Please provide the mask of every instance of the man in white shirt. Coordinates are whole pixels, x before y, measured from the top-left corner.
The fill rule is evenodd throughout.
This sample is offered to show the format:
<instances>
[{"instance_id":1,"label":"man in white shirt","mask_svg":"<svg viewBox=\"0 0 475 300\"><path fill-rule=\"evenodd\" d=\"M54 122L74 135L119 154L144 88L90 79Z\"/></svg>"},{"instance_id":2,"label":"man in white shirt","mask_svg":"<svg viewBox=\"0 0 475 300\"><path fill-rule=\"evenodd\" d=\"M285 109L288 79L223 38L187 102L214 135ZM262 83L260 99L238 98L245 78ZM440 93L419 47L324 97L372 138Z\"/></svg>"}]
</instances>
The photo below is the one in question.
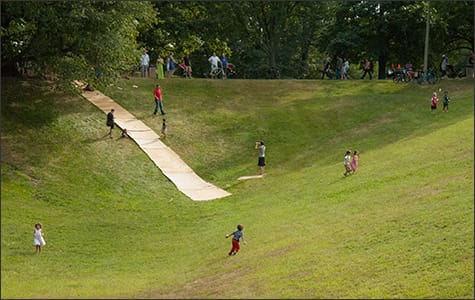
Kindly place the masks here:
<instances>
[{"instance_id":1,"label":"man in white shirt","mask_svg":"<svg viewBox=\"0 0 475 300\"><path fill-rule=\"evenodd\" d=\"M214 70L218 69L218 64L221 64L222 66L222 63L218 56L217 57L215 52L213 52L213 55L207 60L210 62L211 66L211 72L213 73Z\"/></svg>"},{"instance_id":2,"label":"man in white shirt","mask_svg":"<svg viewBox=\"0 0 475 300\"><path fill-rule=\"evenodd\" d=\"M145 49L141 57L141 63L142 77L146 77L147 74L148 76L148 69L150 60L149 55L148 55L146 50Z\"/></svg>"}]
</instances>

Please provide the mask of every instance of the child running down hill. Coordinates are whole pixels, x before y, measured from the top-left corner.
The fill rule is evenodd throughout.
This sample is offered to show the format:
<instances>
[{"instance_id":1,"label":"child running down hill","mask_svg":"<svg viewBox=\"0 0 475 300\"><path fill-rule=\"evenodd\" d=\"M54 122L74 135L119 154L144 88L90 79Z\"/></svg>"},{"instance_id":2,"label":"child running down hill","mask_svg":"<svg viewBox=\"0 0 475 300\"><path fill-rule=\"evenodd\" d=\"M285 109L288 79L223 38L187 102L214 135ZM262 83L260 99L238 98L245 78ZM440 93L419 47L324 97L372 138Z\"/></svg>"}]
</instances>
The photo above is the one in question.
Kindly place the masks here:
<instances>
[{"instance_id":1,"label":"child running down hill","mask_svg":"<svg viewBox=\"0 0 475 300\"><path fill-rule=\"evenodd\" d=\"M233 236L232 241L232 247L229 253L228 254L229 256L234 255L238 254L237 253L240 249L240 240L241 240L245 243L242 231L243 229L243 225L239 224L238 226L237 224L237 230L231 233L226 235L226 238Z\"/></svg>"},{"instance_id":2,"label":"child running down hill","mask_svg":"<svg viewBox=\"0 0 475 300\"><path fill-rule=\"evenodd\" d=\"M41 247L45 245L44 234L42 230L42 224L40 223L36 223L35 225L35 229L33 233L34 239L34 244L36 249L36 253L41 253Z\"/></svg>"}]
</instances>

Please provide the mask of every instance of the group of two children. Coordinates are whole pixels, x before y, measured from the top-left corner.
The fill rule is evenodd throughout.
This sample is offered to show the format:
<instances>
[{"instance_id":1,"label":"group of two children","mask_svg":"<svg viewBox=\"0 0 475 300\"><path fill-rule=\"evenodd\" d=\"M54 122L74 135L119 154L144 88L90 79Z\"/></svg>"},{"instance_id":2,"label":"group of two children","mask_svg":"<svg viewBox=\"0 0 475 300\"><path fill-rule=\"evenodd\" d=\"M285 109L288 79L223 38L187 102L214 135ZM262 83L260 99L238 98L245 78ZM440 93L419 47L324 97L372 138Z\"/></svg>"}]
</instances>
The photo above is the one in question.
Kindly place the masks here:
<instances>
[{"instance_id":1,"label":"group of two children","mask_svg":"<svg viewBox=\"0 0 475 300\"><path fill-rule=\"evenodd\" d=\"M348 150L345 155L344 160L345 173L344 174L345 177L351 174L355 174L357 170L358 166L359 155L359 151L357 150L354 151L353 156L353 160L351 157L351 152L352 151Z\"/></svg>"},{"instance_id":2,"label":"group of two children","mask_svg":"<svg viewBox=\"0 0 475 300\"><path fill-rule=\"evenodd\" d=\"M237 230L233 232L226 235L226 238L233 236L232 241L232 247L229 253L230 257L232 255L236 255L237 253L240 249L240 240L244 241L244 237L242 232L243 228L243 225L239 224L238 226L237 224ZM42 230L42 224L40 223L36 223L35 225L35 229L33 233L34 240L34 244L36 248L36 253L40 253L41 251L41 247L45 245L44 234Z\"/></svg>"},{"instance_id":3,"label":"group of two children","mask_svg":"<svg viewBox=\"0 0 475 300\"><path fill-rule=\"evenodd\" d=\"M237 253L240 249L240 240L244 241L244 238L242 230L243 230L243 225L239 224L238 226L237 224L237 230L233 232L226 235L226 238L232 236L232 247L229 253L230 257L232 255L236 255ZM34 244L36 248L36 253L40 253L41 251L41 247L45 245L44 234L42 230L42 224L40 223L36 223L35 225L35 229L33 233L34 240Z\"/></svg>"}]
</instances>

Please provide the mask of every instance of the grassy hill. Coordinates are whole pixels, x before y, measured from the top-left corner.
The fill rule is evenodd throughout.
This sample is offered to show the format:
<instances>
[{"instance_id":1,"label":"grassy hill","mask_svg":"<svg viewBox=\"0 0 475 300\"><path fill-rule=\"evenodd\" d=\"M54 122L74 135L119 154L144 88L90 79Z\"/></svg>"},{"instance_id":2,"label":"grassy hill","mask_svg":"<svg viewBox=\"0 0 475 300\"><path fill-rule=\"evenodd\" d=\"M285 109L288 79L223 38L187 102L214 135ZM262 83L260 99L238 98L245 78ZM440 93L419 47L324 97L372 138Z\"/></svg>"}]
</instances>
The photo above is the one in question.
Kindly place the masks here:
<instances>
[{"instance_id":1,"label":"grassy hill","mask_svg":"<svg viewBox=\"0 0 475 300\"><path fill-rule=\"evenodd\" d=\"M193 202L178 191L130 139L107 139L104 114L81 97L58 91L46 83L2 78L2 204L1 298L380 298L472 298L474 294L474 217L474 104L473 80L446 80L435 86L398 85L388 81L297 81L174 79L161 81L169 133L165 141L203 178L231 192L232 196L210 202ZM152 115L154 80L137 78L119 82L103 91L159 133L162 118ZM266 144L267 176L263 179L240 182L238 176L257 174L257 153L253 144L262 138ZM227 257L231 242L223 237L242 222L247 243L236 257ZM430 94L439 88L448 90L452 100L449 113L430 111ZM346 149L361 151L359 173L345 179L342 162ZM32 243L33 224L42 221L47 244L40 255L35 255Z\"/></svg>"}]
</instances>

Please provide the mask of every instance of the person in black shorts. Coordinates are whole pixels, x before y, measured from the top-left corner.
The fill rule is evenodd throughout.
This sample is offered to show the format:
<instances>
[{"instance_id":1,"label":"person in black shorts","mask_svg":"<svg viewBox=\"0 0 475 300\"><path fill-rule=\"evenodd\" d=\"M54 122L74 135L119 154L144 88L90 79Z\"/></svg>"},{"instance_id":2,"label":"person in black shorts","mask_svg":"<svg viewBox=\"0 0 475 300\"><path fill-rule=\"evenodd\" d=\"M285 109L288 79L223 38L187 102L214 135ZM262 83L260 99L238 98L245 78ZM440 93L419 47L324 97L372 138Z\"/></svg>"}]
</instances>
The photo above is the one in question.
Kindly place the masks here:
<instances>
[{"instance_id":1,"label":"person in black shorts","mask_svg":"<svg viewBox=\"0 0 475 300\"><path fill-rule=\"evenodd\" d=\"M266 148L263 141L259 141L257 142L256 143L255 148L259 150L259 156L258 160L259 172L260 175L264 175L264 168L266 164L265 161L265 152Z\"/></svg>"},{"instance_id":2,"label":"person in black shorts","mask_svg":"<svg viewBox=\"0 0 475 300\"><path fill-rule=\"evenodd\" d=\"M185 78L193 78L191 77L192 69L191 62L190 58L189 53L186 53L185 58L184 56L184 61L185 67L184 74Z\"/></svg>"}]
</instances>

